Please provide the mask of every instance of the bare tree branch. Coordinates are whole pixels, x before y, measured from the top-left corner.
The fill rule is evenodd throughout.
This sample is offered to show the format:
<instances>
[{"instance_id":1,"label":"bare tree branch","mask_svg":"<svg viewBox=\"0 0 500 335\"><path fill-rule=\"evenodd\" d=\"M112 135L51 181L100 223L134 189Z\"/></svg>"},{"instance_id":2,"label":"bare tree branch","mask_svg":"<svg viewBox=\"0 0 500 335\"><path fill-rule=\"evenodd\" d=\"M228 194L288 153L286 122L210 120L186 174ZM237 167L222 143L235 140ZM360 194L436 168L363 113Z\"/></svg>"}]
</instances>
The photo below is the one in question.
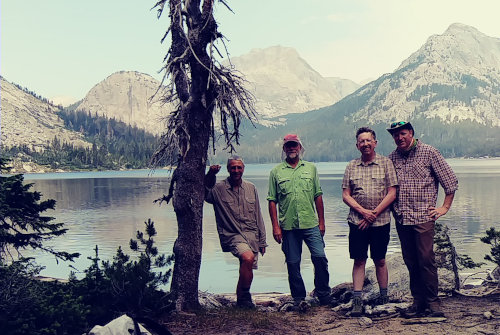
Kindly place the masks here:
<instances>
[{"instance_id":1,"label":"bare tree branch","mask_svg":"<svg viewBox=\"0 0 500 335\"><path fill-rule=\"evenodd\" d=\"M212 108L215 113L219 113L218 122L214 122L213 116L210 126L210 137L212 150L215 154L217 138L216 134L220 131L224 142L224 150L231 152L235 151L235 145L239 145L240 135L239 127L243 118L249 119L253 124L257 119L254 104L255 98L245 87L246 81L242 74L232 70L232 64L229 69L222 65L214 56L214 52L221 57L221 52L216 48L215 41L221 41L224 47L226 56L230 57L224 41L224 36L217 31L217 26L213 17L213 0L204 0L200 17L199 1L188 1L172 0L170 4L170 14L171 24L165 35L172 34L176 39L176 43L172 43L164 60L162 84L171 79L167 86L168 93L161 98L166 103L172 103L177 106L168 118L166 130L161 138L161 142L153 156L150 164L154 167L160 165L177 166L179 158L184 156L189 148L189 137L182 111L189 109L190 99L191 69L185 66L191 62L196 62L210 74L206 87L216 94ZM200 57L193 47L189 29L193 29L193 21L202 20L202 25L196 28L199 33L208 35L208 47L209 59L205 60ZM159 17L163 11L166 0L157 2ZM220 2L230 10L226 2Z\"/></svg>"}]
</instances>

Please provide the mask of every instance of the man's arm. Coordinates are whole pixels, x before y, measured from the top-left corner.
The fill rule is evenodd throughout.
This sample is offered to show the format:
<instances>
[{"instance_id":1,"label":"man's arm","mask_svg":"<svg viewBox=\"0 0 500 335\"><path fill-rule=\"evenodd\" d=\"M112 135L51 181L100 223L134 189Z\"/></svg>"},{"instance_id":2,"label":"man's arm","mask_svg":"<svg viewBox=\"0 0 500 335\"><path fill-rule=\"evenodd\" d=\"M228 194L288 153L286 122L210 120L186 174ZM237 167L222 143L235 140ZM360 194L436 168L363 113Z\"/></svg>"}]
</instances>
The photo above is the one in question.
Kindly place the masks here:
<instances>
[{"instance_id":1,"label":"man's arm","mask_svg":"<svg viewBox=\"0 0 500 335\"><path fill-rule=\"evenodd\" d=\"M385 211L396 198L396 186L391 186L387 188L387 193L385 197L373 211L376 216Z\"/></svg>"},{"instance_id":2,"label":"man's arm","mask_svg":"<svg viewBox=\"0 0 500 335\"><path fill-rule=\"evenodd\" d=\"M277 216L277 209L276 202L275 202L271 200L269 201L268 202L268 208L271 221L273 229L273 236L276 242L280 244L282 241L282 232L280 227L279 224Z\"/></svg>"},{"instance_id":3,"label":"man's arm","mask_svg":"<svg viewBox=\"0 0 500 335\"><path fill-rule=\"evenodd\" d=\"M204 180L205 192L205 201L206 201L213 204L214 201L213 196L211 190L215 185L216 183L216 175L220 170L220 165L213 165L211 166L210 166L209 170L205 176Z\"/></svg>"},{"instance_id":4,"label":"man's arm","mask_svg":"<svg viewBox=\"0 0 500 335\"><path fill-rule=\"evenodd\" d=\"M320 195L315 198L315 203L316 209L318 216L318 220L320 232L322 236L324 236L326 229L325 225L324 210L324 204L322 199L322 195Z\"/></svg>"},{"instance_id":5,"label":"man's arm","mask_svg":"<svg viewBox=\"0 0 500 335\"><path fill-rule=\"evenodd\" d=\"M259 199L257 190L254 186L255 200L255 201L256 224L259 232L259 250L263 256L265 254L266 246L267 246L266 239L266 232L264 223L261 211Z\"/></svg>"},{"instance_id":6,"label":"man's arm","mask_svg":"<svg viewBox=\"0 0 500 335\"><path fill-rule=\"evenodd\" d=\"M437 149L433 148L433 155L431 161L431 166L434 173L439 183L443 188L445 193L445 197L442 206L437 208L435 207L429 207L429 216L431 220L435 220L442 216L446 214L451 207L454 199L454 195L458 187L458 180L455 174L450 166L439 152Z\"/></svg>"}]
</instances>

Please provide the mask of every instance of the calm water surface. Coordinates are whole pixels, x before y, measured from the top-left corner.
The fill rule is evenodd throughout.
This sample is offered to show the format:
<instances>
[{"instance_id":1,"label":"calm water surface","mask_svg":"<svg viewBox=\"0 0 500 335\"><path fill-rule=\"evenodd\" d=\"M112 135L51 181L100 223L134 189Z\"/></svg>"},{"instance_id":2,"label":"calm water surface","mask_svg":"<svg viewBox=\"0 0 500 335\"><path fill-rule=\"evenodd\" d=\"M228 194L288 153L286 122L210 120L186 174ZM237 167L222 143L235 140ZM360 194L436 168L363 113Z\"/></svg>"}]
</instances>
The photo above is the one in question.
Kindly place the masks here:
<instances>
[{"instance_id":1,"label":"calm water surface","mask_svg":"<svg viewBox=\"0 0 500 335\"><path fill-rule=\"evenodd\" d=\"M41 192L44 199L57 199L56 210L47 214L56 218L55 222L64 222L68 233L52 242L57 249L83 254L73 265L81 272L91 264L87 257L95 255L93 250L98 244L100 259L111 260L119 245L125 252L131 254L128 243L138 229L143 230L145 220L151 218L155 223L158 233L156 240L161 251L170 255L177 232L177 225L172 205L157 205L152 202L167 192L169 183L167 171L159 170L150 175L148 170L135 171L91 172L40 174L25 174L26 181L35 183L34 189ZM466 253L477 261L481 261L490 248L478 240L490 226L500 229L500 207L497 202L500 197L500 159L479 159L475 160L455 159L449 161L459 178L459 190L456 194L452 209L440 221L449 225L452 239L459 252ZM346 221L348 210L341 197L341 183L346 163L340 162L317 164L324 193L325 213L327 228L325 239L332 285L350 280L352 263L348 256L347 241L348 227ZM252 292L289 292L286 268L280 246L273 241L270 221L268 217L266 197L269 171L275 164L249 165L245 169L245 178L257 185L266 226L269 246L264 257L259 257L259 268L255 273ZM200 277L200 289L212 292L233 292L238 278L238 261L230 254L221 252L215 225L214 214L211 205L205 205L204 209L203 238L203 256ZM71 270L67 262L56 263L52 256L36 254L37 262L45 266L42 275L66 278ZM308 291L313 289L312 266L308 249L304 247L302 272ZM399 243L395 229L392 224L389 254L400 250ZM220 180L227 176L227 172L221 171L218 176ZM442 203L442 193L438 202Z\"/></svg>"}]
</instances>

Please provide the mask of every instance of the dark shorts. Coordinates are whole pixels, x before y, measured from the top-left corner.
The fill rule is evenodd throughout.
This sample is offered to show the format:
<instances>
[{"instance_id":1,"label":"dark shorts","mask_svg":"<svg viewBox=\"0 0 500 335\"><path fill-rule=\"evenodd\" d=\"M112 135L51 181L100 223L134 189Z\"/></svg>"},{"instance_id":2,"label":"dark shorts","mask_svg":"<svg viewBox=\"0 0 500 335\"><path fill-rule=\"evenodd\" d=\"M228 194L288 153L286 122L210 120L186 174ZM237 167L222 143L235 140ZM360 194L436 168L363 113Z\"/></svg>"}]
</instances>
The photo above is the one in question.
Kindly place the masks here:
<instances>
[{"instance_id":1,"label":"dark shorts","mask_svg":"<svg viewBox=\"0 0 500 335\"><path fill-rule=\"evenodd\" d=\"M358 229L359 226L349 223L350 230L349 235L349 251L351 259L367 259L368 246L370 246L370 257L375 260L385 259L387 248L390 238L390 224L378 227L372 227L362 230Z\"/></svg>"}]
</instances>

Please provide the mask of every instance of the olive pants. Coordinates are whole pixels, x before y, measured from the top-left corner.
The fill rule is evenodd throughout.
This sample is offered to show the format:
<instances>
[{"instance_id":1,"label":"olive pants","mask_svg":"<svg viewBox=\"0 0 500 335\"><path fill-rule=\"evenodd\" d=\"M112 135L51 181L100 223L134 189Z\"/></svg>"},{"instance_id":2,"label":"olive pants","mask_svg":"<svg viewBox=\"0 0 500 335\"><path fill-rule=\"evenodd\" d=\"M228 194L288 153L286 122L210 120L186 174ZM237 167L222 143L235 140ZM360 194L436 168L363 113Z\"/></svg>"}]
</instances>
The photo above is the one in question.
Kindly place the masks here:
<instances>
[{"instance_id":1,"label":"olive pants","mask_svg":"<svg viewBox=\"0 0 500 335\"><path fill-rule=\"evenodd\" d=\"M434 221L430 221L425 223L417 225L408 225L396 224L398 234L400 240L403 258L409 272L410 282L410 289L415 303L426 306L433 302L439 301L438 294L438 280L437 267L433 248L434 242Z\"/></svg>"}]
</instances>

